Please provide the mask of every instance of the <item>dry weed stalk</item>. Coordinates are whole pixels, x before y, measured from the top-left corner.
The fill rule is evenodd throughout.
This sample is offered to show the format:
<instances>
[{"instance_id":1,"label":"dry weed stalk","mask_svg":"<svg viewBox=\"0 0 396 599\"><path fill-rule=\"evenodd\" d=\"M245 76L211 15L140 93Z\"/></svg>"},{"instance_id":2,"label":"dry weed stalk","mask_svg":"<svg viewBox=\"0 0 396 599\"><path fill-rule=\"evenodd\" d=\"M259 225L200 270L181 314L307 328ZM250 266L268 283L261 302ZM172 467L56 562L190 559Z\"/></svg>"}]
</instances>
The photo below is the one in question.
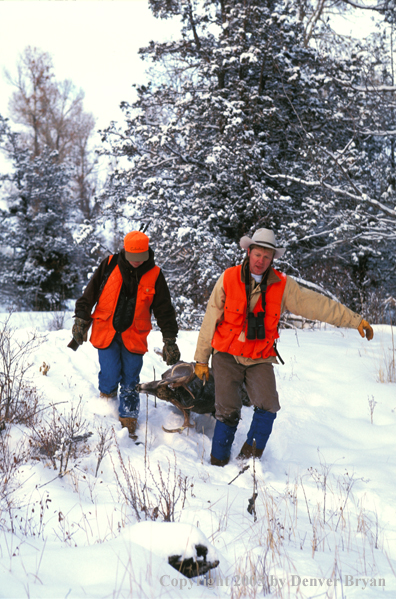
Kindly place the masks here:
<instances>
[{"instance_id":1,"label":"dry weed stalk","mask_svg":"<svg viewBox=\"0 0 396 599\"><path fill-rule=\"evenodd\" d=\"M387 348L388 349L383 348L382 361L378 368L378 373L377 380L382 383L392 383L396 382L396 347L394 335L394 329L391 324L391 347Z\"/></svg>"},{"instance_id":2,"label":"dry weed stalk","mask_svg":"<svg viewBox=\"0 0 396 599\"><path fill-rule=\"evenodd\" d=\"M50 509L50 505L52 501L48 492L44 492L38 501L31 502L31 498L26 505L25 518L24 522L20 518L20 528L25 536L29 535L37 538L41 538L45 540L44 531L46 523L45 519L45 515Z\"/></svg>"},{"instance_id":3,"label":"dry weed stalk","mask_svg":"<svg viewBox=\"0 0 396 599\"><path fill-rule=\"evenodd\" d=\"M106 429L102 426L98 426L97 431L99 436L99 440L95 447L95 450L97 454L97 463L95 473L95 478L97 477L99 470L101 464L105 456L109 453L112 442L112 439L114 435L114 428Z\"/></svg>"},{"instance_id":4,"label":"dry weed stalk","mask_svg":"<svg viewBox=\"0 0 396 599\"><path fill-rule=\"evenodd\" d=\"M235 563L235 573L233 573L233 579L234 583L231 587L231 599L237 599L246 598L253 599L259 596L267 596L271 591L269 584L269 580L267 567L268 545L265 550L264 554L258 555L250 550Z\"/></svg>"},{"instance_id":5,"label":"dry weed stalk","mask_svg":"<svg viewBox=\"0 0 396 599\"><path fill-rule=\"evenodd\" d=\"M324 460L323 462L319 449L318 450L319 461L321 472L317 469L312 467L309 468L308 471L314 480L318 489L321 489L323 492L323 520L326 524L326 504L328 488L328 481L329 477L330 467Z\"/></svg>"},{"instance_id":6,"label":"dry weed stalk","mask_svg":"<svg viewBox=\"0 0 396 599\"><path fill-rule=\"evenodd\" d=\"M370 413L370 419L372 425L373 423L373 416L375 407L377 404L377 402L375 400L373 394L370 399L369 395L368 397L368 401Z\"/></svg>"},{"instance_id":7,"label":"dry weed stalk","mask_svg":"<svg viewBox=\"0 0 396 599\"><path fill-rule=\"evenodd\" d=\"M309 522L312 532L310 550L312 560L318 551L329 553L333 552L334 560L332 578L340 577L338 554L339 550L357 555L358 573L364 575L372 575L376 570L376 548L381 548L381 532L378 515L375 511L368 512L355 502L352 492L356 479L346 471L344 475L338 476L331 474L331 469L320 455L320 467L309 469L308 474L312 484L304 484L302 476L297 477L293 486L288 481L284 492L279 492L265 485L262 480L259 489L259 496L256 503L258 521L249 529L253 533L246 547L260 546L261 566L255 562L257 558L257 549L246 553L239 561L237 571L240 582L239 587L232 587L231 596L236 598L253 597L271 592L275 596L283 598L287 596L300 596L299 588L288 585L292 574L298 572L288 554L288 547L302 551L307 537L307 523ZM286 578L286 584L282 589L275 586L267 589L243 584L252 574L252 563L255 572L265 577L268 572L274 573L281 571ZM298 496L304 497L307 514L305 518L301 512L297 514ZM344 597L344 592L342 587L340 596Z\"/></svg>"},{"instance_id":8,"label":"dry weed stalk","mask_svg":"<svg viewBox=\"0 0 396 599\"><path fill-rule=\"evenodd\" d=\"M82 418L82 400L81 396L76 408L72 406L70 412L61 415L53 404L51 421L43 420L41 426L32 427L33 433L29 441L32 448L38 450L37 458L45 459L49 458L54 469L59 471L58 477L63 477L68 471L68 466L71 459L75 460L84 454L88 451L87 447L80 443L86 441L93 433L87 431L87 424L86 420Z\"/></svg>"},{"instance_id":9,"label":"dry weed stalk","mask_svg":"<svg viewBox=\"0 0 396 599\"><path fill-rule=\"evenodd\" d=\"M288 509L283 514L282 509L288 500L280 494L275 497L265 485L262 483L258 489L259 493L259 497L260 513L263 509L263 518L261 518L262 524L266 527L266 531L260 530L260 537L265 539L264 545L266 549L264 553L268 558L268 552L271 551L272 562L277 563L284 550L285 532L286 529L294 530L292 525L291 527L287 521L287 517Z\"/></svg>"},{"instance_id":10,"label":"dry weed stalk","mask_svg":"<svg viewBox=\"0 0 396 599\"><path fill-rule=\"evenodd\" d=\"M157 497L159 513L165 522L175 522L175 508L180 499L182 504L180 509L184 509L188 489L191 484L187 476L182 476L181 471L177 472L176 467L176 456L174 453L174 466L172 471L170 461L167 457L168 464L168 468L165 479L161 464L157 462L158 470L158 476L156 479L148 464L148 471L151 477L153 483L157 491Z\"/></svg>"},{"instance_id":11,"label":"dry weed stalk","mask_svg":"<svg viewBox=\"0 0 396 599\"><path fill-rule=\"evenodd\" d=\"M52 319L49 320L47 326L49 331L58 331L63 329L64 328L66 312L64 311L54 311L52 314Z\"/></svg>"},{"instance_id":12,"label":"dry weed stalk","mask_svg":"<svg viewBox=\"0 0 396 599\"><path fill-rule=\"evenodd\" d=\"M345 529L347 525L347 521L345 517L346 510L346 506L349 499L352 488L355 483L354 476L346 472L339 487L341 491L341 494L345 492L345 496L343 504L339 507L339 515L335 529L336 533L341 522L341 530Z\"/></svg>"},{"instance_id":13,"label":"dry weed stalk","mask_svg":"<svg viewBox=\"0 0 396 599\"><path fill-rule=\"evenodd\" d=\"M380 543L380 534L382 537L382 530L379 524L379 520L377 511L367 511L363 506L363 499L360 503L360 511L357 516L357 525L356 532L360 534L369 541L370 546L374 549L382 549L383 545L383 542Z\"/></svg>"},{"instance_id":14,"label":"dry weed stalk","mask_svg":"<svg viewBox=\"0 0 396 599\"><path fill-rule=\"evenodd\" d=\"M17 477L19 467L28 460L28 453L24 443L20 443L17 447L11 450L9 444L9 436L5 430L0 435L0 529L5 528L6 530L10 529L14 534L17 523L14 518L14 512L17 508L16 492L21 486Z\"/></svg>"},{"instance_id":15,"label":"dry weed stalk","mask_svg":"<svg viewBox=\"0 0 396 599\"><path fill-rule=\"evenodd\" d=\"M184 509L188 489L192 487L192 481L186 476L181 476L181 470L177 471L176 455L174 452L174 465L172 469L169 458L166 473L159 462L157 463L158 471L156 475L152 472L148 456L145 457L144 476L144 481L129 460L125 463L115 435L113 435L123 479L119 476L111 455L111 459L118 489L127 504L131 506L138 521L143 520L155 520L160 517L164 522L174 522L176 506L181 499L181 509ZM147 481L149 477L153 486L149 487Z\"/></svg>"},{"instance_id":16,"label":"dry weed stalk","mask_svg":"<svg viewBox=\"0 0 396 599\"><path fill-rule=\"evenodd\" d=\"M26 407L28 407L29 419L33 417L35 409L37 409L38 401L37 393L29 392L29 384L27 380L27 372L32 367L28 360L31 353L34 350L41 344L44 338L35 333L25 341L22 342L17 339L16 332L10 325L11 314L10 313L2 324L0 330L0 422L12 421L17 422L25 412ZM29 400L33 400L33 406L28 405Z\"/></svg>"},{"instance_id":17,"label":"dry weed stalk","mask_svg":"<svg viewBox=\"0 0 396 599\"><path fill-rule=\"evenodd\" d=\"M40 365L39 372L40 372L44 375L42 376L47 376L48 372L50 369L50 365L43 361L43 363L41 367Z\"/></svg>"}]
</instances>

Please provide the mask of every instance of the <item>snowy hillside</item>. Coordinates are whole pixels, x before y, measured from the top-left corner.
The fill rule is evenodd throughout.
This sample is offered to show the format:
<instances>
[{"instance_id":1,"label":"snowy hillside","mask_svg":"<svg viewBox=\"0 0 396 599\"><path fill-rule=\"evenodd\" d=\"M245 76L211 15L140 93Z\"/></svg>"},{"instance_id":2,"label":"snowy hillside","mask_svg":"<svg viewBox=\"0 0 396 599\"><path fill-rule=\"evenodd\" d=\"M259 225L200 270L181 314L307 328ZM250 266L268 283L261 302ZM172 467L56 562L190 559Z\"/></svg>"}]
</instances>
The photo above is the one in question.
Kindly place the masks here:
<instances>
[{"instance_id":1,"label":"snowy hillside","mask_svg":"<svg viewBox=\"0 0 396 599\"><path fill-rule=\"evenodd\" d=\"M2 474L0 513L0 598L64 598L255 597L321 597L350 598L396 596L395 432L396 418L396 382L383 382L394 351L391 326L376 326L373 342L361 339L357 331L327 327L321 330L282 331L278 348L286 364L275 367L281 407L262 461L248 461L244 473L235 458L246 437L252 410L244 406L229 465L219 469L208 464L215 419L191 414L196 428L170 435L161 429L179 427L184 419L171 404L142 394L137 445L118 422L116 403L97 398L97 351L87 342L75 353L66 347L71 338L71 317L67 316L62 330L50 331L53 315L13 314L10 323L16 340L26 341L35 329L46 338L31 354L28 375L38 398L39 422L7 426L0 435ZM219 560L219 566L200 578L187 579L170 566L166 557L179 553L191 558L197 543L207 543L209 558ZM140 381L157 379L167 368L153 348L162 347L160 332L151 332ZM183 361L192 361L198 333L182 331L178 339ZM78 432L80 440L67 450L66 427ZM258 495L251 514L247 508L256 488ZM173 522L163 523L166 511Z\"/></svg>"}]
</instances>

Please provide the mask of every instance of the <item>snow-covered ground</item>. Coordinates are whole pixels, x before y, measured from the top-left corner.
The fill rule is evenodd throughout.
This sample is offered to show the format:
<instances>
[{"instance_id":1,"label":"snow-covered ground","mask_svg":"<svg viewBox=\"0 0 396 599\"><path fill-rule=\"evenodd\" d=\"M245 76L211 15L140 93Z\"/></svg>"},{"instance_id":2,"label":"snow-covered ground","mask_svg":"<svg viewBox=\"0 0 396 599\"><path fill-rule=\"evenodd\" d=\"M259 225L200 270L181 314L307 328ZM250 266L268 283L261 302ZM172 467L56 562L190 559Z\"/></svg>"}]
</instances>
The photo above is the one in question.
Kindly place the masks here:
<instances>
[{"instance_id":1,"label":"snow-covered ground","mask_svg":"<svg viewBox=\"0 0 396 599\"><path fill-rule=\"evenodd\" d=\"M30 379L41 396L40 422L35 424L36 438L75 417L75 426L93 435L76 445L76 453L65 466L65 449L60 447L52 462L30 440L35 433L28 426L12 425L0 437L21 462L7 488L13 492L0 503L0 598L57 598L258 597L266 593L276 597L325 597L350 598L396 596L395 440L396 408L396 384L380 382L393 350L390 326L374 326L375 338L369 343L355 331L327 327L321 330L282 331L279 350L286 364L275 367L282 408L261 462L248 461L249 468L239 475L242 466L235 460L250 425L251 409L244 406L229 465L221 469L208 464L215 420L210 416L191 416L197 427L173 435L162 430L182 425L182 417L171 404L142 395L137 445L117 421L117 404L99 399L97 388L97 351L87 342L75 353L66 347L71 338L71 315L66 315L63 329L51 331L51 314L13 314L10 322L16 339L26 340L35 328L45 334L45 340L31 355ZM179 553L190 557L197 543L207 543L210 559L219 559L220 566L198 579L186 579L168 564L167 556ZM150 381L168 368L153 349L162 346L160 332L151 332L140 381ZM192 362L198 333L184 331L178 336L183 360ZM132 498L145 502L148 516L160 506L158 519L138 522ZM162 523L167 491L174 522ZM253 513L246 510L256 488L258 493ZM100 462L100 440L108 449Z\"/></svg>"}]
</instances>

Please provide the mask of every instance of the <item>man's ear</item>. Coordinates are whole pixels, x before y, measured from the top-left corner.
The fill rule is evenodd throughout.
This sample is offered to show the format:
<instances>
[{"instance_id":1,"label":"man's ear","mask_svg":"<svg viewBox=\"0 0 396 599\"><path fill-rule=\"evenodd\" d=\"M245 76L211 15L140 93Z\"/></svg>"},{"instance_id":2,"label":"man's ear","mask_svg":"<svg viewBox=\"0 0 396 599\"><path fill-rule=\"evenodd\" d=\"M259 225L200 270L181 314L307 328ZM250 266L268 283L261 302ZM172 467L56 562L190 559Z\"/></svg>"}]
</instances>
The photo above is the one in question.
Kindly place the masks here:
<instances>
[{"instance_id":1,"label":"man's ear","mask_svg":"<svg viewBox=\"0 0 396 599\"><path fill-rule=\"evenodd\" d=\"M250 252L251 250L249 246L247 249L247 256L250 257Z\"/></svg>"}]
</instances>

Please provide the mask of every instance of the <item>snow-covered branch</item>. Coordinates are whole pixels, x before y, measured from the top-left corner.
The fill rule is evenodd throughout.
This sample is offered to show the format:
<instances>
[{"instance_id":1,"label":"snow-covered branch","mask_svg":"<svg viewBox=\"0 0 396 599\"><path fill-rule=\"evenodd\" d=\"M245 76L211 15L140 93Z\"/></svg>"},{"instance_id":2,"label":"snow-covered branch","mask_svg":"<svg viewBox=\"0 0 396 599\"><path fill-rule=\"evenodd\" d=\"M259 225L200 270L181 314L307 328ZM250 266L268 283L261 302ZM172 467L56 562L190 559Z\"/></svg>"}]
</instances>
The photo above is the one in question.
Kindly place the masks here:
<instances>
[{"instance_id":1,"label":"snow-covered branch","mask_svg":"<svg viewBox=\"0 0 396 599\"><path fill-rule=\"evenodd\" d=\"M363 4L355 2L351 0L343 0L344 3L349 5L353 7L354 8L361 10L368 10L380 12L384 11L386 9L386 5L384 4L373 5L373 6Z\"/></svg>"},{"instance_id":2,"label":"snow-covered branch","mask_svg":"<svg viewBox=\"0 0 396 599\"><path fill-rule=\"evenodd\" d=\"M363 130L361 132L362 134L367 135L379 137L391 137L396 136L396 130L377 131Z\"/></svg>"},{"instance_id":3,"label":"snow-covered branch","mask_svg":"<svg viewBox=\"0 0 396 599\"><path fill-rule=\"evenodd\" d=\"M333 77L333 80L344 87L346 87L358 92L368 92L372 93L385 92L396 92L396 86L383 85L369 86L362 86L356 85L349 81L342 80L335 77Z\"/></svg>"},{"instance_id":4,"label":"snow-covered branch","mask_svg":"<svg viewBox=\"0 0 396 599\"><path fill-rule=\"evenodd\" d=\"M396 217L396 210L390 208L378 201L364 194L358 195L351 193L341 188L330 185L322 181L308 181L301 178L288 175L278 174L276 175L263 171L265 175L273 179L277 179L284 180L300 184L308 187L315 188L323 187L328 190L338 195L343 195L360 203L365 202L377 207L391 216Z\"/></svg>"}]
</instances>

